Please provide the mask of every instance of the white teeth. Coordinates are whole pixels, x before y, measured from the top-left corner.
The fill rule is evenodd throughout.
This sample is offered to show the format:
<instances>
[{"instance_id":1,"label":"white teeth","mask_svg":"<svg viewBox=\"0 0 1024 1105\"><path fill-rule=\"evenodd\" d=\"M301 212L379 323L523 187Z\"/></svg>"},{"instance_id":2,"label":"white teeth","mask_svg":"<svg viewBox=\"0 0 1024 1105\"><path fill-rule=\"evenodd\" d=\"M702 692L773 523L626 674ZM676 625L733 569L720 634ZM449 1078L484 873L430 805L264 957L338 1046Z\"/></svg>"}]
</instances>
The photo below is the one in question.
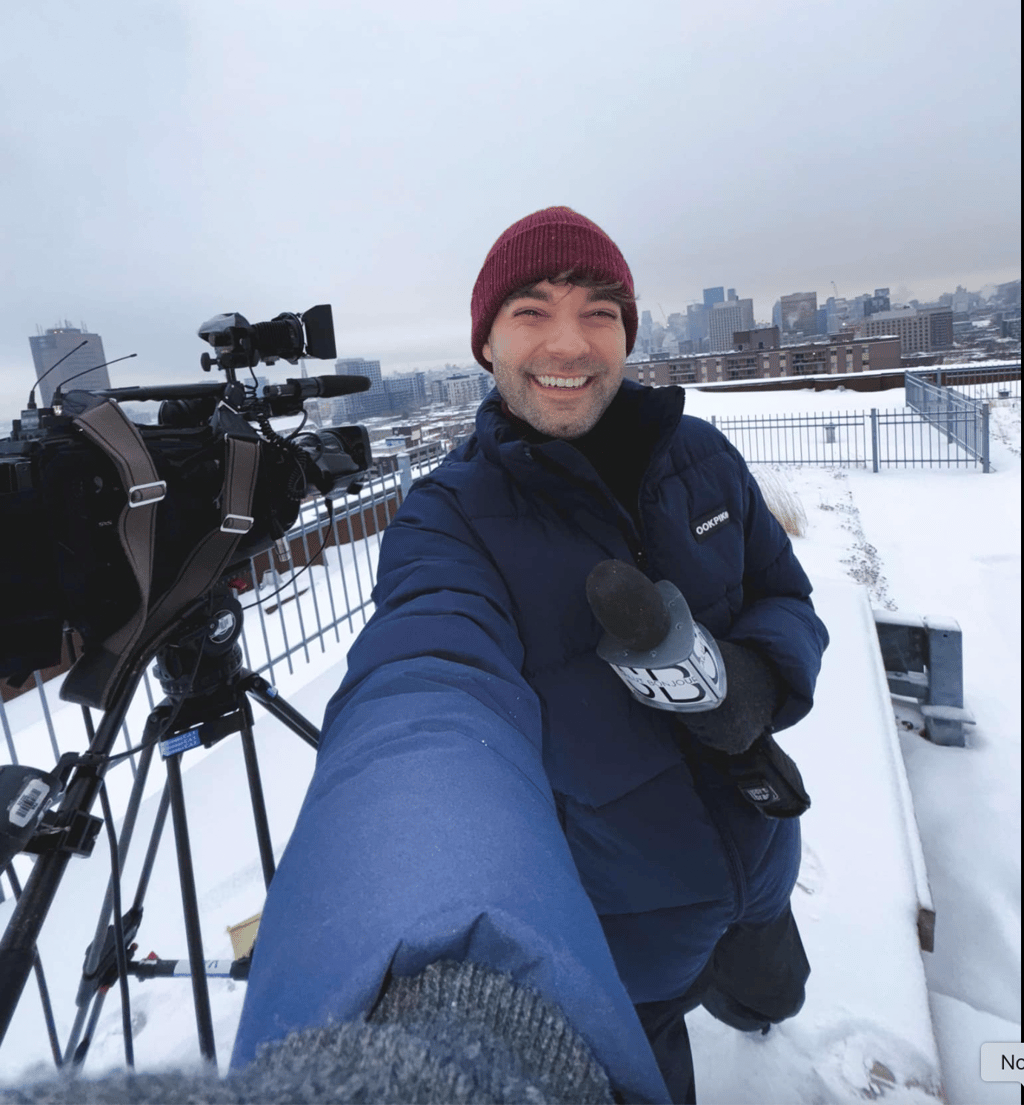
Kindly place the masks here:
<instances>
[{"instance_id":1,"label":"white teeth","mask_svg":"<svg viewBox=\"0 0 1024 1105\"><path fill-rule=\"evenodd\" d=\"M587 377L566 378L546 376L535 377L539 383L546 387L573 388L579 388L588 382L589 378Z\"/></svg>"}]
</instances>

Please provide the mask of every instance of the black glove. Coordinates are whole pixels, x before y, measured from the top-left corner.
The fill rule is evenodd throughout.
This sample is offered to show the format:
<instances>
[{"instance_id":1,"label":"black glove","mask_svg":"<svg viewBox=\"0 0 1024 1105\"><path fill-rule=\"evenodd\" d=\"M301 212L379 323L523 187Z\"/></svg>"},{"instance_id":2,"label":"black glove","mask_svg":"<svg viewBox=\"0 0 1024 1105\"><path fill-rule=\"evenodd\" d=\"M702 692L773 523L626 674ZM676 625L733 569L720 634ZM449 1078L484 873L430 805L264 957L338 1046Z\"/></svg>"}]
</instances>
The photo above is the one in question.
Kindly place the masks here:
<instances>
[{"instance_id":1,"label":"black glove","mask_svg":"<svg viewBox=\"0 0 1024 1105\"><path fill-rule=\"evenodd\" d=\"M689 712L677 715L682 726L704 745L730 755L737 755L747 750L757 737L770 728L772 719L781 697L779 682L770 664L751 648L726 641L717 641L725 665L727 685L726 697L717 708L703 712Z\"/></svg>"}]
</instances>

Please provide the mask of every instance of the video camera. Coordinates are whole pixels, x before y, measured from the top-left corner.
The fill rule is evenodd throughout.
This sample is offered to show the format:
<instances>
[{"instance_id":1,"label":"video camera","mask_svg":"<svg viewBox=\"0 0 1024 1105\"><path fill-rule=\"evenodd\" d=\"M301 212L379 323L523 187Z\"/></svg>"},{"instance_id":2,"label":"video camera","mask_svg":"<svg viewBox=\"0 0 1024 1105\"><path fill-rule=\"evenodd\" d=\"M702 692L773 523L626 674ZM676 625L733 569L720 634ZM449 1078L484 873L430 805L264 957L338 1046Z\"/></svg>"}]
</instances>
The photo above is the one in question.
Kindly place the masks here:
<instances>
[{"instance_id":1,"label":"video camera","mask_svg":"<svg viewBox=\"0 0 1024 1105\"><path fill-rule=\"evenodd\" d=\"M32 671L59 663L65 624L79 633L84 651L66 678L61 697L104 710L123 686L129 658L154 649L169 634L179 613L198 599L235 566L274 545L294 524L303 500L315 492L327 498L359 490L358 479L373 462L366 428L356 425L277 434L269 419L301 414L306 399L344 395L370 388L365 377L334 376L294 379L260 388L252 370L257 364L336 356L331 307L323 304L301 314L283 313L268 322L251 324L238 313L219 314L199 328L199 335L215 349L200 358L205 372L218 365L227 378L223 382L85 391L56 389L51 407L36 409L32 393L9 438L0 440L0 575L5 590L0 610L0 675L18 686ZM135 424L124 413L122 402L160 400L159 425ZM252 382L238 380L236 373L248 368Z\"/></svg>"}]
</instances>

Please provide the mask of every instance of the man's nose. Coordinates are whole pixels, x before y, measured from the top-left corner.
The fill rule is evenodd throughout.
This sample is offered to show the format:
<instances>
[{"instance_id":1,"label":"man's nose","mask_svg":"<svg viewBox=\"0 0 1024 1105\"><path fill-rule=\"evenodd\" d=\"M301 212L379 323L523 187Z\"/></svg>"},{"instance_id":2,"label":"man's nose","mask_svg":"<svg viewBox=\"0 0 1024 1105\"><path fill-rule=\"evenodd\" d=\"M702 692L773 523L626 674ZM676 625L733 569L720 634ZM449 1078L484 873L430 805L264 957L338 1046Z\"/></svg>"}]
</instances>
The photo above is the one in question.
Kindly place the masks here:
<instances>
[{"instance_id":1,"label":"man's nose","mask_svg":"<svg viewBox=\"0 0 1024 1105\"><path fill-rule=\"evenodd\" d=\"M547 353L560 359L573 360L589 352L590 345L582 326L576 318L560 318L553 321L546 343Z\"/></svg>"}]
</instances>

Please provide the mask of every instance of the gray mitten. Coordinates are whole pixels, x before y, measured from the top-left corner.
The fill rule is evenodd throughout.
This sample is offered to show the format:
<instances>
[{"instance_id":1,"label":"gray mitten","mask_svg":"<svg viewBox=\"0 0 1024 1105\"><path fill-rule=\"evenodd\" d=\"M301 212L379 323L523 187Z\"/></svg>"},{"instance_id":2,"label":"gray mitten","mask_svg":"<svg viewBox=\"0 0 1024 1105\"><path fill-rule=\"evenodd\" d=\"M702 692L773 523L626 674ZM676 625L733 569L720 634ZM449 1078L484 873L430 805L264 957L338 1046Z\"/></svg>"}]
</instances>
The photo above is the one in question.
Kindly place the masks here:
<instances>
[{"instance_id":1,"label":"gray mitten","mask_svg":"<svg viewBox=\"0 0 1024 1105\"><path fill-rule=\"evenodd\" d=\"M727 681L726 697L717 708L704 712L689 712L678 717L685 730L709 747L733 756L744 752L770 725L780 697L778 681L769 663L751 648L726 641L717 641L725 665Z\"/></svg>"}]
</instances>

